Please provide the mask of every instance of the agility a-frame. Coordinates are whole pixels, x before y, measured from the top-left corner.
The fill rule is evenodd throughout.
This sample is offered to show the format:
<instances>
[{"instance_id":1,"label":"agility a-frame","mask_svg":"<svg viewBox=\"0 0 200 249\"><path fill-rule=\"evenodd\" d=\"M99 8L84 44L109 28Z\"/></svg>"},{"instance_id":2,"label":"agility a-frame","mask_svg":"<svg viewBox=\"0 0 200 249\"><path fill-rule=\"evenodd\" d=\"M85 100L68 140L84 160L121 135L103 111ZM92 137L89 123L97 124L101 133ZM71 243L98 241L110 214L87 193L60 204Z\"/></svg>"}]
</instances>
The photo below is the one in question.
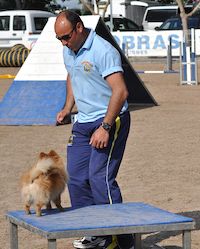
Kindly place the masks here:
<instances>
[{"instance_id":1,"label":"agility a-frame","mask_svg":"<svg viewBox=\"0 0 200 249\"><path fill-rule=\"evenodd\" d=\"M63 63L62 48L62 44L56 39L54 29L55 17L50 18L43 31L30 53L28 57L15 78L11 86L0 104L0 125L56 125L56 114L64 106L66 95L66 81L67 73ZM102 20L99 16L81 16L85 26L96 30L97 33L112 43L117 48L121 55L123 64L125 79L129 94L128 102L132 105L156 105L156 102L147 89L129 62Z\"/></svg>"}]
</instances>

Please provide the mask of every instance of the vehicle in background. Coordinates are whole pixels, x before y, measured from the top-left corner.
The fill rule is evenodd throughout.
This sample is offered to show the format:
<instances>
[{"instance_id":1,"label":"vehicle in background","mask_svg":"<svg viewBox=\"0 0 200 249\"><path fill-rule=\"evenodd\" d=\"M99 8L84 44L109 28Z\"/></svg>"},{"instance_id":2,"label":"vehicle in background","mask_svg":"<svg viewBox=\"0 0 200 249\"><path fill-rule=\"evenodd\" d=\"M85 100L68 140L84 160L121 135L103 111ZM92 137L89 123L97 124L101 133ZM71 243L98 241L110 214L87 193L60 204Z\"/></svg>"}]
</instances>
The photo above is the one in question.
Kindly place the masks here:
<instances>
[{"instance_id":1,"label":"vehicle in background","mask_svg":"<svg viewBox=\"0 0 200 249\"><path fill-rule=\"evenodd\" d=\"M144 30L153 30L157 27L158 27L165 21L171 17L172 17L178 14L179 12L179 10L178 5L168 5L164 6L158 6L148 7L145 12L143 17L143 21L142 23ZM191 4L191 6L187 5L189 6L185 6L185 10L187 14L189 12L191 11L193 7Z\"/></svg>"},{"instance_id":2,"label":"vehicle in background","mask_svg":"<svg viewBox=\"0 0 200 249\"><path fill-rule=\"evenodd\" d=\"M159 2L155 1L145 0L145 3L144 1L140 1L136 0L134 1L130 1L130 3L124 3L126 7L125 17L126 17L132 20L137 24L140 26L142 26L143 18L145 12L148 7L156 6L160 6L161 4Z\"/></svg>"},{"instance_id":3,"label":"vehicle in background","mask_svg":"<svg viewBox=\"0 0 200 249\"><path fill-rule=\"evenodd\" d=\"M113 24L112 31L142 31L143 29L143 27L136 24L136 23L129 19L121 16L113 16ZM104 18L104 21L107 27L110 29L110 16Z\"/></svg>"},{"instance_id":4,"label":"vehicle in background","mask_svg":"<svg viewBox=\"0 0 200 249\"><path fill-rule=\"evenodd\" d=\"M123 3L126 1L122 0L114 0L112 4L112 15L119 15L126 16L126 5ZM98 2L99 10L99 14L102 15L103 13L103 9L105 8L106 4L107 1L101 0L99 1ZM111 15L111 10L110 6L109 6L106 11L105 16L107 16Z\"/></svg>"},{"instance_id":5,"label":"vehicle in background","mask_svg":"<svg viewBox=\"0 0 200 249\"><path fill-rule=\"evenodd\" d=\"M167 20L159 27L156 27L155 30L162 30L160 31L167 30L181 30L183 29L182 24L181 18L178 16L179 17L174 17ZM200 16L196 16L196 15L188 18L188 27L189 29L193 28L196 29L200 29Z\"/></svg>"},{"instance_id":6,"label":"vehicle in background","mask_svg":"<svg viewBox=\"0 0 200 249\"><path fill-rule=\"evenodd\" d=\"M49 17L51 17L55 16L53 13L45 11L33 10L11 10L7 11L0 11L0 47L7 47L5 48L11 47L17 44L23 44L29 47L33 45L33 44L38 38L43 29L47 22Z\"/></svg>"}]
</instances>

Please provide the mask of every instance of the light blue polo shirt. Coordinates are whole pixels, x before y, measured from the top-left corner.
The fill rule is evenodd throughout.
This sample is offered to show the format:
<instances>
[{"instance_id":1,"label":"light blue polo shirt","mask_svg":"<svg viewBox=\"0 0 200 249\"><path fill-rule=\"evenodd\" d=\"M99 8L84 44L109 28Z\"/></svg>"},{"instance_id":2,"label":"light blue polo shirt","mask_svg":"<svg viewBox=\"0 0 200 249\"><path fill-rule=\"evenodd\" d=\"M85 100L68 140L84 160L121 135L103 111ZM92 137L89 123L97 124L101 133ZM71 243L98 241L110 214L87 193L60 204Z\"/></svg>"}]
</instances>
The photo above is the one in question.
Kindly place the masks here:
<instances>
[{"instance_id":1,"label":"light blue polo shirt","mask_svg":"<svg viewBox=\"0 0 200 249\"><path fill-rule=\"evenodd\" d=\"M70 76L71 80L72 88L74 96L78 111L77 119L79 123L92 122L100 118L105 116L112 93L111 89L108 84L104 78L109 75L116 72L123 72L121 64L121 60L119 52L108 42L98 35L97 35L95 31L91 30L85 42L77 54L65 46L64 45L63 54L65 66ZM123 106L121 112L123 112L128 108L128 104L126 100Z\"/></svg>"}]
</instances>

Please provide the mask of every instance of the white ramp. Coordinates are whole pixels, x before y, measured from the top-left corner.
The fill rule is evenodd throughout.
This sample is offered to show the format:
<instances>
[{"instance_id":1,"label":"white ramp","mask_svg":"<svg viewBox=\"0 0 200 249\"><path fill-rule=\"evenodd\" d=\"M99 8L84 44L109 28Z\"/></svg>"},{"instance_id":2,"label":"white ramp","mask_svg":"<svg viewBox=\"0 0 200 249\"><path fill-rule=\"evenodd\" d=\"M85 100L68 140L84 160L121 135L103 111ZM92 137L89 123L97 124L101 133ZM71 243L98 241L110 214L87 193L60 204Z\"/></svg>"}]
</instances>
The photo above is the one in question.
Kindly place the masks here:
<instances>
[{"instance_id":1,"label":"white ramp","mask_svg":"<svg viewBox=\"0 0 200 249\"><path fill-rule=\"evenodd\" d=\"M62 54L62 45L60 41L56 39L54 29L55 17L51 17L45 27L39 38L36 43L28 57L18 73L14 81L23 80L46 80L50 81L57 80L65 80L67 75L66 68L65 70ZM83 16L82 19L86 27L90 28L95 29L99 20L100 16Z\"/></svg>"}]
</instances>

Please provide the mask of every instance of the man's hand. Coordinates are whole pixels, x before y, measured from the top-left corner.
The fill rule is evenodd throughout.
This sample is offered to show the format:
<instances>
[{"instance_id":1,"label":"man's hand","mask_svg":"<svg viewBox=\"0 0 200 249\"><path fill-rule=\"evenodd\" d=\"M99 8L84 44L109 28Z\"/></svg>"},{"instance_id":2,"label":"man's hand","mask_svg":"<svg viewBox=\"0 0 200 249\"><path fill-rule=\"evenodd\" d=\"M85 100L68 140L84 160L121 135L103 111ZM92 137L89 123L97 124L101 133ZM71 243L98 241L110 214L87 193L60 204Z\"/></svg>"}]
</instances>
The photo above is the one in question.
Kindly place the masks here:
<instances>
[{"instance_id":1,"label":"man's hand","mask_svg":"<svg viewBox=\"0 0 200 249\"><path fill-rule=\"evenodd\" d=\"M57 114L57 118L56 119L58 123L62 123L63 120L66 115L69 115L69 113L64 109L62 110Z\"/></svg>"},{"instance_id":2,"label":"man's hand","mask_svg":"<svg viewBox=\"0 0 200 249\"><path fill-rule=\"evenodd\" d=\"M89 144L98 149L102 149L106 147L107 147L109 139L109 132L105 130L101 125L92 135L90 141L90 143Z\"/></svg>"}]
</instances>

